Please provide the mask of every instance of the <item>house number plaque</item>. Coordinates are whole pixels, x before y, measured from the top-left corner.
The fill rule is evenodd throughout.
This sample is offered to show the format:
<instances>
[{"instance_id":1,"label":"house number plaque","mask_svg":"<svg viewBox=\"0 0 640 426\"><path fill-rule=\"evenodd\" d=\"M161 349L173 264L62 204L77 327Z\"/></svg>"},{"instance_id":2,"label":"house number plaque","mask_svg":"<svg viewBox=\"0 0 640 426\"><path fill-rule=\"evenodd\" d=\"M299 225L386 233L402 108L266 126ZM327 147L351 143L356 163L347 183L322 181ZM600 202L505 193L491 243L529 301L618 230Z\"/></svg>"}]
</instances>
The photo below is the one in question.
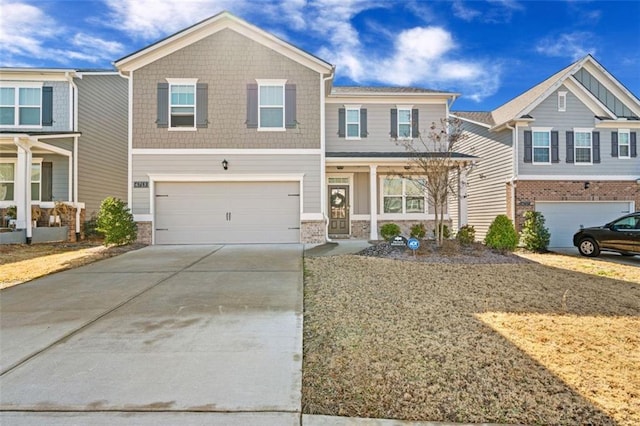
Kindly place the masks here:
<instances>
[{"instance_id":1,"label":"house number plaque","mask_svg":"<svg viewBox=\"0 0 640 426\"><path fill-rule=\"evenodd\" d=\"M136 188L148 188L148 181L134 181L134 183L133 187Z\"/></svg>"}]
</instances>

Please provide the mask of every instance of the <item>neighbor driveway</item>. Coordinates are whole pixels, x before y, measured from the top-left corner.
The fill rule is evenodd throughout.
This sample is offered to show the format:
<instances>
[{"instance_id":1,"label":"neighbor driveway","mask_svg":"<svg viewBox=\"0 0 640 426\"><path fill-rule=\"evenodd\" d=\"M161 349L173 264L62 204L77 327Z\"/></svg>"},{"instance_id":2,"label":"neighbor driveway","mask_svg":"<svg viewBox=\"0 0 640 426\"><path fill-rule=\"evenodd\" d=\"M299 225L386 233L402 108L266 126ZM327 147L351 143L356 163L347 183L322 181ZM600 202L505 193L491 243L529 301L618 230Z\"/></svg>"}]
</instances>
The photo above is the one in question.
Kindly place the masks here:
<instances>
[{"instance_id":1,"label":"neighbor driveway","mask_svg":"<svg viewBox=\"0 0 640 426\"><path fill-rule=\"evenodd\" d=\"M232 424L299 424L302 351L302 245L254 245L250 246L153 246L70 271L56 274L0 292L0 423L9 424Z\"/></svg>"}]
</instances>

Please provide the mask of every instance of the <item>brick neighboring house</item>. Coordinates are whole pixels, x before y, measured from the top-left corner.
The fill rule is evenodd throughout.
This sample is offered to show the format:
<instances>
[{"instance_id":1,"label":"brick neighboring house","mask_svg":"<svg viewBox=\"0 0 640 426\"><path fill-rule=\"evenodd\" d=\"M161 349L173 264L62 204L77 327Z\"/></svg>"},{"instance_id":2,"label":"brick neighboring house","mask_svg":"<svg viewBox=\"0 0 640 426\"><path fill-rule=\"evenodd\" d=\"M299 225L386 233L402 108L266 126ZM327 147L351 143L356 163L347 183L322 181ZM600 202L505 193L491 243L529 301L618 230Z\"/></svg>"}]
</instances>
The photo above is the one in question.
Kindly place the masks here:
<instances>
[{"instance_id":1,"label":"brick neighboring house","mask_svg":"<svg viewBox=\"0 0 640 426\"><path fill-rule=\"evenodd\" d=\"M640 131L640 101L591 56L587 55L524 93L491 112L452 112L453 116L460 118L469 137L464 143L461 151L481 158L468 180L468 222L476 227L478 237L483 238L492 220L499 214L506 214L514 220L517 229L522 228L524 212L531 210L543 212L551 235L551 246L564 247L572 246L572 236L580 226L600 225L640 207L640 162L637 155L637 136Z\"/></svg>"}]
</instances>

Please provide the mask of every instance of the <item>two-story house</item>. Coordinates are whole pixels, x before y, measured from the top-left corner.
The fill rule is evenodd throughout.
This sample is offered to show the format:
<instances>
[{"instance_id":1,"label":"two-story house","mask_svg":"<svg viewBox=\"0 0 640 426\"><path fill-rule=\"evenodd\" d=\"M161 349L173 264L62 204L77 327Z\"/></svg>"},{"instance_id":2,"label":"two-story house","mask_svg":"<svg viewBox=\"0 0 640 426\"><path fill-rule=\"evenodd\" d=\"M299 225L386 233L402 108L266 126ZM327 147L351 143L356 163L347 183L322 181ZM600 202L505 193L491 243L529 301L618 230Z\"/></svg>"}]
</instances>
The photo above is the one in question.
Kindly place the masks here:
<instances>
[{"instance_id":1,"label":"two-story house","mask_svg":"<svg viewBox=\"0 0 640 426\"><path fill-rule=\"evenodd\" d=\"M460 149L464 152L481 158L468 179L468 222L476 227L478 237L483 238L490 224L497 214L506 214L513 219L518 229L522 226L524 212L531 210L542 211L551 234L550 247L572 246L572 236L580 226L599 225L638 208L640 204L640 162L637 155L637 136L640 131L640 101L591 56L587 55L524 93L491 112L454 112L453 115L463 120L468 137Z\"/></svg>"},{"instance_id":2,"label":"two-story house","mask_svg":"<svg viewBox=\"0 0 640 426\"><path fill-rule=\"evenodd\" d=\"M116 67L129 81L129 199L138 227L140 240L156 244L295 242L324 242L330 236L377 239L380 223L392 220L405 226L434 217L423 195L396 171L407 173L412 161L397 140L417 138L421 128L445 118L456 94L418 89L333 87L334 66L230 14L225 11L115 62Z\"/></svg>"},{"instance_id":3,"label":"two-story house","mask_svg":"<svg viewBox=\"0 0 640 426\"><path fill-rule=\"evenodd\" d=\"M114 72L90 72L85 74L73 69L34 69L4 68L0 71L0 209L5 223L9 209L16 212L14 225L20 232L0 233L0 241L7 242L43 241L51 237L51 233L36 230L49 224L49 214L57 201L69 207L60 224L68 230L67 239L73 241L79 237L87 210L96 212L101 200L110 195L126 198L126 82ZM35 211L42 213L37 221L32 215Z\"/></svg>"}]
</instances>

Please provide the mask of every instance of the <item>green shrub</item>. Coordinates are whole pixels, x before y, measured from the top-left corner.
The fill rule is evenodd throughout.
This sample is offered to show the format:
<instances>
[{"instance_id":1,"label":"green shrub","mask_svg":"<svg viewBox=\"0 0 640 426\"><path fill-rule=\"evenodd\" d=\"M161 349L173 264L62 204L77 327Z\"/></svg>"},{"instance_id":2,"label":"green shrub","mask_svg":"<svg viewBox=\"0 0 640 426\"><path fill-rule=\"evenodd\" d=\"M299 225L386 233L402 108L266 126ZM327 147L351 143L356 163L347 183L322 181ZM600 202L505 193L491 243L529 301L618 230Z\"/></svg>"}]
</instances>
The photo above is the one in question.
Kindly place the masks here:
<instances>
[{"instance_id":1,"label":"green shrub","mask_svg":"<svg viewBox=\"0 0 640 426\"><path fill-rule=\"evenodd\" d=\"M528 250L536 252L546 252L550 241L550 235L549 231L545 226L545 219L542 213L534 211L527 211L524 215L525 220L520 237L521 244Z\"/></svg>"},{"instance_id":2,"label":"green shrub","mask_svg":"<svg viewBox=\"0 0 640 426\"><path fill-rule=\"evenodd\" d=\"M94 212L89 220L85 221L83 225L83 229L85 238L91 239L100 238L102 237L101 233L97 231L97 217Z\"/></svg>"},{"instance_id":3,"label":"green shrub","mask_svg":"<svg viewBox=\"0 0 640 426\"><path fill-rule=\"evenodd\" d=\"M133 219L132 214L124 201L113 197L108 197L102 201L96 223L96 230L104 235L104 244L108 245L112 244L119 245L129 244L135 241L137 236L137 227Z\"/></svg>"},{"instance_id":4,"label":"green shrub","mask_svg":"<svg viewBox=\"0 0 640 426\"><path fill-rule=\"evenodd\" d=\"M518 243L518 235L511 220L505 215L498 215L491 224L484 241L485 245L490 248L505 251L514 251Z\"/></svg>"},{"instance_id":5,"label":"green shrub","mask_svg":"<svg viewBox=\"0 0 640 426\"><path fill-rule=\"evenodd\" d=\"M397 235L399 235L401 231L399 226L397 224L393 223L387 223L382 226L380 230L380 234L384 240L389 240Z\"/></svg>"},{"instance_id":6,"label":"green shrub","mask_svg":"<svg viewBox=\"0 0 640 426\"><path fill-rule=\"evenodd\" d=\"M449 225L443 224L442 227L442 235L443 239L447 239L451 238L451 232L448 226ZM436 229L434 229L433 232L433 236L435 239L436 235Z\"/></svg>"},{"instance_id":7,"label":"green shrub","mask_svg":"<svg viewBox=\"0 0 640 426\"><path fill-rule=\"evenodd\" d=\"M463 225L458 231L456 235L456 239L460 244L465 245L470 245L475 242L475 228L471 225Z\"/></svg>"},{"instance_id":8,"label":"green shrub","mask_svg":"<svg viewBox=\"0 0 640 426\"><path fill-rule=\"evenodd\" d=\"M424 224L423 223L419 223L414 225L413 225L410 230L410 236L418 239L422 239L425 237L426 233L426 228Z\"/></svg>"}]
</instances>

